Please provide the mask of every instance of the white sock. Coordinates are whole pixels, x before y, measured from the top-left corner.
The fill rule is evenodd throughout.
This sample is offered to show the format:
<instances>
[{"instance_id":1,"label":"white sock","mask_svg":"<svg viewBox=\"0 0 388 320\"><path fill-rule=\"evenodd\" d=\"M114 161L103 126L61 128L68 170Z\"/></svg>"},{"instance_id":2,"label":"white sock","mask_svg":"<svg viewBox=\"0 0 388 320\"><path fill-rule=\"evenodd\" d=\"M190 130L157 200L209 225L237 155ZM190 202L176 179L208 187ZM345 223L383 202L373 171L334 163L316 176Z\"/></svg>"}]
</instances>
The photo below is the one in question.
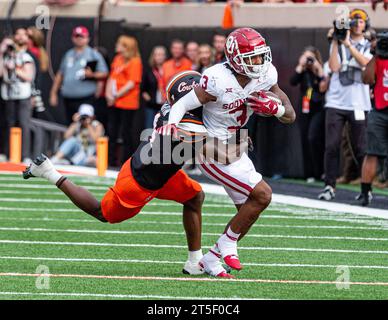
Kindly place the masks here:
<instances>
[{"instance_id":1,"label":"white sock","mask_svg":"<svg viewBox=\"0 0 388 320\"><path fill-rule=\"evenodd\" d=\"M232 241L237 241L241 233L238 234L233 232L230 227L229 227L226 233L227 238L231 240Z\"/></svg>"},{"instance_id":2,"label":"white sock","mask_svg":"<svg viewBox=\"0 0 388 320\"><path fill-rule=\"evenodd\" d=\"M188 255L188 259L191 263L195 264L199 262L199 261L203 256L202 249L198 249L200 250L193 251L189 251Z\"/></svg>"}]
</instances>

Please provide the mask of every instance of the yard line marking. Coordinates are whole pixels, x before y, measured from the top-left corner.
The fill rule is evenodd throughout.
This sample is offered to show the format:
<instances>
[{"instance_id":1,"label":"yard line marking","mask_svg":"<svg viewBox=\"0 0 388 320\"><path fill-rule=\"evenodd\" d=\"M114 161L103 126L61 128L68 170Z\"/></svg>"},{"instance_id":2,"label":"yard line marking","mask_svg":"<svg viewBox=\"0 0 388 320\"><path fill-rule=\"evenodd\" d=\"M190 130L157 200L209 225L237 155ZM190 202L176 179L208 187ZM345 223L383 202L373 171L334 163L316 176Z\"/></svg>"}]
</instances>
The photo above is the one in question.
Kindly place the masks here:
<instances>
[{"instance_id":1,"label":"yard line marking","mask_svg":"<svg viewBox=\"0 0 388 320\"><path fill-rule=\"evenodd\" d=\"M375 219L359 219L359 217L349 217L340 219L336 218L316 216L303 216L289 215L291 216L283 215L265 214L259 219L276 219L305 220L328 221L344 222L357 223L366 223L381 224L388 227L388 223L385 221L379 221ZM29 208L7 207L0 207L0 211L16 211L29 212L27 211L46 212L48 213L53 212L72 212L79 213L83 211L79 209L63 208L65 209L57 208L50 209L46 208ZM175 216L180 216L183 214L180 212L172 212L146 211L142 211L141 214L144 215L152 215ZM224 214L226 213L203 213L202 215L206 217L231 217L235 215L234 213ZM154 206L158 207L163 206L169 206L169 204L149 203L144 207ZM212 207L212 205L208 205L206 206ZM217 205L214 207L218 207Z\"/></svg>"},{"instance_id":2,"label":"yard line marking","mask_svg":"<svg viewBox=\"0 0 388 320\"><path fill-rule=\"evenodd\" d=\"M108 234L120 235L125 234L131 235L138 234L144 234L167 235L174 235L185 236L185 232L161 231L137 230L130 231L122 230L101 230L79 229L55 229L47 228L5 227L0 227L0 231L19 231L42 232L48 232L71 233L85 233ZM342 240L369 241L388 241L388 238L372 238L360 237L338 236L313 236L291 235L263 234L247 234L247 237L252 238L276 238L299 239L309 239L332 240ZM207 233L205 232L201 234L204 236L219 236L219 233Z\"/></svg>"},{"instance_id":3,"label":"yard line marking","mask_svg":"<svg viewBox=\"0 0 388 320\"><path fill-rule=\"evenodd\" d=\"M46 213L55 212L70 212L86 214L80 209L64 208L32 208L4 207L0 207L0 212L1 210L6 211L13 211L30 212L28 211L37 212L48 212ZM182 212L178 212L156 211L147 211L145 210L141 212L142 215L146 214L147 215L157 215L178 216L182 216ZM215 213L205 213L201 214L204 216L227 217L231 217L235 214L229 213L231 214ZM161 205L157 204L147 204L145 208L145 209L150 206L155 206L157 207Z\"/></svg>"},{"instance_id":4,"label":"yard line marking","mask_svg":"<svg viewBox=\"0 0 388 320\"><path fill-rule=\"evenodd\" d=\"M91 246L104 247L108 246L115 247L133 247L156 248L164 248L169 249L173 248L182 249L187 249L187 247L183 245L177 245L167 244L163 245L157 244L139 244L117 243L106 243L84 242L72 242L50 241L39 241L17 240L13 240L1 239L0 243L7 244L20 244L43 245L56 245L63 246L67 245L72 246ZM346 253L374 254L388 254L388 251L378 250L362 250L340 249L330 249L308 248L279 247L245 247L241 246L238 250L267 251L284 251L319 252ZM204 248L210 248L209 246Z\"/></svg>"},{"instance_id":5,"label":"yard line marking","mask_svg":"<svg viewBox=\"0 0 388 320\"><path fill-rule=\"evenodd\" d=\"M30 184L4 184L0 183L0 187L18 188L23 189L42 189L55 190L54 186L50 185L46 185ZM92 186L88 187L89 190L106 190L107 192L108 187Z\"/></svg>"},{"instance_id":6,"label":"yard line marking","mask_svg":"<svg viewBox=\"0 0 388 320\"><path fill-rule=\"evenodd\" d=\"M343 229L366 230L371 230L388 231L388 225L385 227L369 227L349 226L331 225L327 226L317 225L293 225L271 224L255 224L250 227L253 228L295 228L300 229L298 228L307 229ZM154 224L175 225L182 225L182 222L154 221L131 221L131 223L138 224ZM225 226L225 223L202 223L203 226ZM57 220L62 221L62 218Z\"/></svg>"},{"instance_id":7,"label":"yard line marking","mask_svg":"<svg viewBox=\"0 0 388 320\"><path fill-rule=\"evenodd\" d=\"M137 280L144 281L142 280L157 281L171 281L194 282L230 282L253 283L270 283L293 284L338 284L338 283L350 285L377 286L388 286L388 282L341 282L321 280L287 280L265 279L228 279L206 278L170 277L137 276L100 275L74 274L40 274L18 273L0 273L0 277L41 277L43 276L53 278L69 278L92 279L103 279L126 280Z\"/></svg>"},{"instance_id":8,"label":"yard line marking","mask_svg":"<svg viewBox=\"0 0 388 320\"><path fill-rule=\"evenodd\" d=\"M72 181L78 184L87 185L104 185L108 186L113 185L115 181L113 180L109 181L105 181L97 180L97 181L90 179L86 179L70 177ZM0 175L0 183L1 185L3 181L13 181L17 183L23 181L21 182L25 182L22 178L22 176L11 177L7 177ZM47 180L42 179L44 178L39 178L39 180L34 180L33 184L41 184L48 185Z\"/></svg>"},{"instance_id":9,"label":"yard line marking","mask_svg":"<svg viewBox=\"0 0 388 320\"><path fill-rule=\"evenodd\" d=\"M118 259L96 258L70 258L48 257L26 257L4 256L0 256L0 259L5 260L27 260L50 261L73 262L91 262L114 263L133 263L148 264L146 263L154 264L158 263L165 264L183 264L186 262L184 261L153 260L129 259ZM296 267L319 268L337 268L339 265L317 264L293 264L271 263L264 263L244 262L245 266L275 267ZM361 269L388 269L388 266L352 265L345 265L350 268Z\"/></svg>"},{"instance_id":10,"label":"yard line marking","mask_svg":"<svg viewBox=\"0 0 388 320\"><path fill-rule=\"evenodd\" d=\"M265 298L253 298L235 297L231 298L227 297L200 297L202 296L196 297L174 296L152 295L144 295L122 294L106 294L84 293L60 293L54 292L56 293L28 292L0 292L0 295L12 296L13 295L38 296L51 296L68 297L66 296L73 297L96 297L107 298L142 299L166 299L173 300L171 299L188 300L270 300Z\"/></svg>"},{"instance_id":11,"label":"yard line marking","mask_svg":"<svg viewBox=\"0 0 388 320\"><path fill-rule=\"evenodd\" d=\"M349 226L331 225L327 226L315 225L292 225L270 224L254 224L251 228L280 228L311 229L328 229L365 230L369 230L388 231L388 226L374 227ZM0 220L19 221L26 221L49 222L63 222L92 223L101 224L101 222L94 219L79 219L57 218L42 218L6 217L0 216ZM133 224L147 224L170 225L177 225L181 226L183 222L163 221L142 221L132 220L128 223ZM202 225L205 226L218 226L225 227L225 223L209 223L203 222ZM80 212L79 210L75 210L76 212ZM39 212L39 209L35 210Z\"/></svg>"},{"instance_id":12,"label":"yard line marking","mask_svg":"<svg viewBox=\"0 0 388 320\"><path fill-rule=\"evenodd\" d=\"M18 198L0 197L0 200L6 202L14 202L21 203L19 202L36 203L55 203L72 204L72 202L68 199L47 199L25 198ZM167 207L174 206L184 206L181 204L175 203L171 201L167 203L166 200L165 202L149 203L146 204L146 206L169 206ZM223 208L226 207L235 207L230 205L212 204L205 204L204 207L218 207L222 206ZM1 191L0 194L1 196Z\"/></svg>"},{"instance_id":13,"label":"yard line marking","mask_svg":"<svg viewBox=\"0 0 388 320\"><path fill-rule=\"evenodd\" d=\"M322 210L312 210L307 208L295 210L295 209L286 208L283 206L278 206L274 205L267 209L267 214L272 211L277 210L281 210L284 214L288 213L294 215L312 215L318 216L343 217L363 219L369 220L374 218L372 217L354 217L348 214L343 214L335 212L322 212ZM58 196L64 198L64 199L47 199L39 202L47 202L49 203L53 201L57 202L69 204L71 203L62 192L55 190L49 192L35 191L31 191L25 192L13 190L0 190L0 196L3 194L10 194L15 195L19 194L25 196L29 195L54 196ZM233 204L217 203L205 203L204 207L208 206L209 207L233 207ZM168 204L160 201L160 206L181 206L178 204L173 204L175 203ZM10 202L14 202L16 198L0 198L6 201ZM30 198L27 198L28 202L38 202L38 199ZM101 193L95 193L95 195L99 197L103 196L105 192ZM148 205L156 205L155 202ZM33 199L36 201L31 201ZM159 201L158 204L159 207Z\"/></svg>"},{"instance_id":14,"label":"yard line marking","mask_svg":"<svg viewBox=\"0 0 388 320\"><path fill-rule=\"evenodd\" d=\"M387 219L387 214L386 210L376 209L371 208L367 211L363 208L355 206L342 204L338 203L328 203L316 200L313 200L305 198L290 196L286 196L275 194L273 196L273 202L276 203L292 205L301 207L302 203L304 207L308 207L313 208L324 210L328 210L332 212L345 212L358 215L377 217L384 219ZM10 187L30 189L52 189L52 186L37 185L27 184L0 184L0 186L6 187ZM219 186L203 183L201 184L204 189L204 191L212 194L221 195L225 196L226 194L223 188ZM92 186L88 188L91 190L107 190L107 187Z\"/></svg>"}]
</instances>

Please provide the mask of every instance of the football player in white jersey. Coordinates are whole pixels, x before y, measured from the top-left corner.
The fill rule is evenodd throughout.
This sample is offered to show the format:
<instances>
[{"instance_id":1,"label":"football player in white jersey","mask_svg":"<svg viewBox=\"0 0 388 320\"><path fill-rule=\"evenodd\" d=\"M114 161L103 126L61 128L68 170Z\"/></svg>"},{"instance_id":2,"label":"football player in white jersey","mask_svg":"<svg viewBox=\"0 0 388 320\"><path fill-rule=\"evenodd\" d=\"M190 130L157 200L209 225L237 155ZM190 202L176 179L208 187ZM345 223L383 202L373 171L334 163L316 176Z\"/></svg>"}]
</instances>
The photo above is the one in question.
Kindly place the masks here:
<instances>
[{"instance_id":1,"label":"football player in white jersey","mask_svg":"<svg viewBox=\"0 0 388 320\"><path fill-rule=\"evenodd\" d=\"M175 135L177 125L187 111L203 106L203 121L210 137L214 137L224 145L229 145L229 141L238 134L253 113L265 116L275 116L283 123L293 123L295 119L295 113L290 101L285 93L277 86L277 69L271 64L272 59L270 47L266 45L265 39L256 31L250 28L239 28L232 32L227 38L225 46L225 53L228 61L206 69L201 78L201 85L178 101L171 110L168 123L160 129L161 134ZM205 175L224 186L225 190L234 202L238 211L228 224L225 231L210 250L200 261L200 265L208 274L219 277L231 277L222 266L221 257L230 268L237 270L242 269L237 252L237 241L241 240L258 218L260 214L271 202L272 191L270 187L262 178L261 174L257 172L251 160L244 154L231 160L219 161L215 158L209 160L205 155L199 155L200 168Z\"/></svg>"}]
</instances>

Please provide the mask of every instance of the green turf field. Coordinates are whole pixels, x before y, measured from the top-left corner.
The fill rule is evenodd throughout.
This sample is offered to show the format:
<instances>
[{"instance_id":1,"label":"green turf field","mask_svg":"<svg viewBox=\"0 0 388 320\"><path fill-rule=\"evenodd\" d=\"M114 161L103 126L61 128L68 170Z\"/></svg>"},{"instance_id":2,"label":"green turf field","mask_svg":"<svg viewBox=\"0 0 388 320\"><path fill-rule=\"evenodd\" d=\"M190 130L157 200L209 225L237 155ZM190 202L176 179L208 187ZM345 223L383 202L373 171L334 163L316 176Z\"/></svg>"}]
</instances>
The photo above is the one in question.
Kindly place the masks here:
<instances>
[{"instance_id":1,"label":"green turf field","mask_svg":"<svg viewBox=\"0 0 388 320\"><path fill-rule=\"evenodd\" d=\"M388 299L388 220L325 211L300 207L272 204L251 230L250 234L239 243L239 256L245 267L240 273L234 272L238 280L221 280L205 276L190 277L182 274L182 266L187 257L186 243L181 220L181 205L163 201L152 201L141 214L129 221L115 225L103 224L83 213L74 206L54 187L38 179L25 181L15 175L0 175L0 299L186 299L190 298L215 299L237 298L270 299ZM228 199L208 195L203 211L203 246L205 250L214 243L235 211ZM100 199L112 180L96 178L71 178L75 182L86 186ZM51 275L48 283L36 275L46 271L46 267ZM340 279L347 279L349 274L349 286Z\"/></svg>"}]
</instances>

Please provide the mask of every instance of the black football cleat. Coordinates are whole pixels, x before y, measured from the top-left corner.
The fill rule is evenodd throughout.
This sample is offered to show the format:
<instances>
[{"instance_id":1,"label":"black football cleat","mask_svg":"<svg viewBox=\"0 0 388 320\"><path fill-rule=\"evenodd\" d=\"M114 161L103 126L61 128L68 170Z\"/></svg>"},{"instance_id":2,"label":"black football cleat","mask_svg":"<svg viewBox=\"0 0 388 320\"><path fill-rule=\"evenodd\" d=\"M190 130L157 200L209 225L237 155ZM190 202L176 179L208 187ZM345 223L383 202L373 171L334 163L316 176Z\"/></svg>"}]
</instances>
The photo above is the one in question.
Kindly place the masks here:
<instances>
[{"instance_id":1,"label":"black football cleat","mask_svg":"<svg viewBox=\"0 0 388 320\"><path fill-rule=\"evenodd\" d=\"M362 206L368 206L371 202L373 198L371 191L367 191L369 192L366 194L364 193L360 193L360 194L356 196L356 200L360 202L358 203Z\"/></svg>"}]
</instances>

